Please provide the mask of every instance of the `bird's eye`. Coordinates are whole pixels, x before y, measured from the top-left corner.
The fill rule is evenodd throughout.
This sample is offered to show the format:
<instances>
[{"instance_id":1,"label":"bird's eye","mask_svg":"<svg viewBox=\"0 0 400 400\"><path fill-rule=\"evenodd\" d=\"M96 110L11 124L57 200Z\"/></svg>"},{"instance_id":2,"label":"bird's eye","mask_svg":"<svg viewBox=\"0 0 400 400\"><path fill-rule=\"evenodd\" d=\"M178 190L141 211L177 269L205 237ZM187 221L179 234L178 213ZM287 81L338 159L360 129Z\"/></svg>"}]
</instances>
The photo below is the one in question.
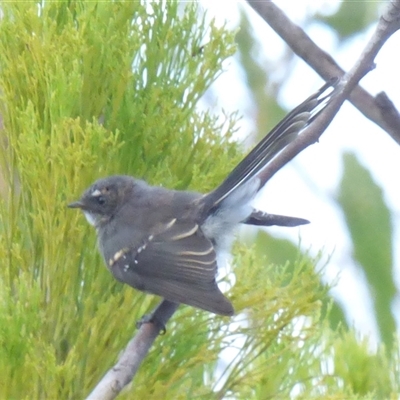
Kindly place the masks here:
<instances>
[{"instance_id":1,"label":"bird's eye","mask_svg":"<svg viewBox=\"0 0 400 400\"><path fill-rule=\"evenodd\" d=\"M104 196L98 196L97 199L98 204L100 205L104 205L106 201Z\"/></svg>"}]
</instances>

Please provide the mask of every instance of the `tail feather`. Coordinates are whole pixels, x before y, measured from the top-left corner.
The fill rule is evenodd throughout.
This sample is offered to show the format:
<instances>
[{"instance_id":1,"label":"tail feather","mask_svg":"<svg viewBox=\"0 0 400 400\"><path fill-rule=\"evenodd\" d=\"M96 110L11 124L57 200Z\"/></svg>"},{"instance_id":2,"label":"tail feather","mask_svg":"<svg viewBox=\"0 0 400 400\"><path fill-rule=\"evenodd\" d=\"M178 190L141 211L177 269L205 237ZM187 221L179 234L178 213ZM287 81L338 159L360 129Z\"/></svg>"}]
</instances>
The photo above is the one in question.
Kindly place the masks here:
<instances>
[{"instance_id":1,"label":"tail feather","mask_svg":"<svg viewBox=\"0 0 400 400\"><path fill-rule=\"evenodd\" d=\"M220 186L203 198L207 214L214 209L235 190L241 185L247 182L253 178L279 153L307 126L313 121L322 110L326 107L333 92L332 91L326 92L333 84L327 82L319 91L312 95L292 111L266 136L258 144L234 169L223 182Z\"/></svg>"},{"instance_id":2,"label":"tail feather","mask_svg":"<svg viewBox=\"0 0 400 400\"><path fill-rule=\"evenodd\" d=\"M309 221L305 219L295 217L285 216L281 215L271 214L258 210L254 210L252 214L241 223L250 225L263 226L276 226L295 227L301 225L309 224Z\"/></svg>"}]
</instances>

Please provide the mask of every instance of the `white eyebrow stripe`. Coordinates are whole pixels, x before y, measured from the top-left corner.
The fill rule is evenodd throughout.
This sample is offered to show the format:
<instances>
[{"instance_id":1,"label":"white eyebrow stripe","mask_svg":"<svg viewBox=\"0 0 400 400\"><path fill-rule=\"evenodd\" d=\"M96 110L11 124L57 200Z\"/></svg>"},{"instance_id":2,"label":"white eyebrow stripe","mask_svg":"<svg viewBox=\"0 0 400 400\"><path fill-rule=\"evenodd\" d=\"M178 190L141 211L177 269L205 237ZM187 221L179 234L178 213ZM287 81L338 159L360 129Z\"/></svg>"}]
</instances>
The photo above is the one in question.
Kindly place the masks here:
<instances>
[{"instance_id":1,"label":"white eyebrow stripe","mask_svg":"<svg viewBox=\"0 0 400 400\"><path fill-rule=\"evenodd\" d=\"M101 196L101 191L98 189L95 190L94 189L92 193L91 193L93 197L97 197Z\"/></svg>"},{"instance_id":2,"label":"white eyebrow stripe","mask_svg":"<svg viewBox=\"0 0 400 400\"><path fill-rule=\"evenodd\" d=\"M97 197L101 195L102 194L100 190L97 189L95 190L90 194L94 197Z\"/></svg>"}]
</instances>

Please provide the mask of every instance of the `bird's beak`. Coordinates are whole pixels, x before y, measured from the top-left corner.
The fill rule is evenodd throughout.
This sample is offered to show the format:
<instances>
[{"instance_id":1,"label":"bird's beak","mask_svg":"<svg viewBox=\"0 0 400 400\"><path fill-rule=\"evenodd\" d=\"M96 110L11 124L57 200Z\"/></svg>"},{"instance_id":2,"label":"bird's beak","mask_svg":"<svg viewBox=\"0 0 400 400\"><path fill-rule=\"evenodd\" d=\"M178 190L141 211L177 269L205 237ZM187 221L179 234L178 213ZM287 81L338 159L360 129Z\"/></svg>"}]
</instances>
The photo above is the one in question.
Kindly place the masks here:
<instances>
[{"instance_id":1,"label":"bird's beak","mask_svg":"<svg viewBox=\"0 0 400 400\"><path fill-rule=\"evenodd\" d=\"M83 202L79 200L74 202L73 202L67 205L68 208L83 208L84 206Z\"/></svg>"}]
</instances>

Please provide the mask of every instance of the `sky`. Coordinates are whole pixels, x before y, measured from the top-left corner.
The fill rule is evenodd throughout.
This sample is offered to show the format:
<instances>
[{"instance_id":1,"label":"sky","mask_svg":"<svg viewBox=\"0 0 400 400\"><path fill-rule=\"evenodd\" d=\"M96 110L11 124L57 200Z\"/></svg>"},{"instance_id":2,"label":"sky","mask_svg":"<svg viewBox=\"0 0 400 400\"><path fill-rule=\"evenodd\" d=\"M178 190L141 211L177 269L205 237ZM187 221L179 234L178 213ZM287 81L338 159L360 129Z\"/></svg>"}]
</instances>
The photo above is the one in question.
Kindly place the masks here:
<instances>
[{"instance_id":1,"label":"sky","mask_svg":"<svg viewBox=\"0 0 400 400\"><path fill-rule=\"evenodd\" d=\"M342 173L342 154L346 151L354 152L362 164L370 170L374 179L382 188L386 202L392 211L394 234L394 264L397 287L400 287L400 214L398 174L400 170L400 147L382 130L363 116L350 103L345 103L318 143L306 149L272 178L255 202L256 206L269 212L302 217L312 221L309 225L294 229L270 228L269 232L279 237L288 238L297 244L301 237L301 247L315 256L322 248L325 254L332 254L324 276L327 281L338 281L332 293L344 305L349 322L354 324L359 333L368 336L375 344L380 337L372 314L372 305L363 274L350 257L352 249L343 215L329 198L336 193ZM264 63L272 62L281 56L285 47L282 41L255 12L241 1L228 3L224 0L202 0L203 7L222 24L225 20L230 28L236 28L239 21L239 7L247 9L260 44L259 58ZM243 117L238 135L243 138L254 133L255 127L252 122L252 100L243 81L243 76L239 66L232 60L225 67L225 72L214 85L213 90L217 94L218 102L212 106L229 111L239 110ZM400 110L400 81L397 76L400 69L400 57L396 56L400 47L400 31L386 42L375 61L378 66L361 81L362 86L374 95L384 90L396 106ZM357 59L375 29L371 26L341 46L335 32L320 23L315 23L307 27L307 34L346 70L350 69ZM289 111L320 87L323 82L312 69L299 60L279 95L280 104ZM338 1L308 0L281 0L275 2L292 20L301 26L307 14L317 11L329 14L337 9ZM394 310L400 310L400 296L394 303ZM394 313L400 327L400 311Z\"/></svg>"}]
</instances>

